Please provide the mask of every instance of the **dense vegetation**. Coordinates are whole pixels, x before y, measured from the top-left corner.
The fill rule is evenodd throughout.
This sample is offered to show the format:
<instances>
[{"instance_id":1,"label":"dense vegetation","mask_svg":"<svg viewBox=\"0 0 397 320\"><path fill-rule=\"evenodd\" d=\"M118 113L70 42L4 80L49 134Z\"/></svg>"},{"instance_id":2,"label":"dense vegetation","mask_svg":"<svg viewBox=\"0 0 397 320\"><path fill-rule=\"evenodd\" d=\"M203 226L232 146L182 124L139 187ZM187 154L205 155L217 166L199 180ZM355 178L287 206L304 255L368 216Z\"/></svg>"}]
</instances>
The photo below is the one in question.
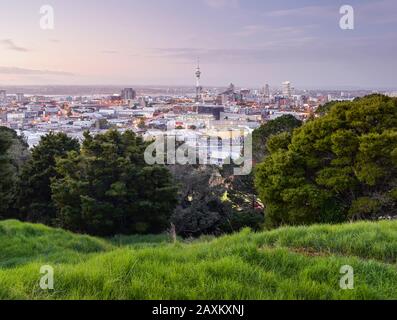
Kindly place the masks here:
<instances>
[{"instance_id":1,"label":"dense vegetation","mask_svg":"<svg viewBox=\"0 0 397 320\"><path fill-rule=\"evenodd\" d=\"M290 134L285 132L270 139L267 144L270 155L256 169L256 185L261 198L265 204L266 223L271 227L289 224L304 224L338 222L353 220L371 219L376 220L383 217L397 216L397 100L379 95L373 95L347 103L335 103L324 116L310 121Z\"/></svg>"},{"instance_id":2,"label":"dense vegetation","mask_svg":"<svg viewBox=\"0 0 397 320\"><path fill-rule=\"evenodd\" d=\"M146 165L143 155L147 146L143 141L132 132L128 131L122 134L117 131L111 130L106 133L92 137L89 133L85 133L85 138L80 152L69 152L66 158L57 160L57 172L59 179L53 180L51 185L55 206L59 209L57 218L60 226L66 229L79 232L105 236L115 234L152 233L159 233L169 228L169 220L175 206L177 189L174 184L170 172L164 167Z\"/></svg>"},{"instance_id":3,"label":"dense vegetation","mask_svg":"<svg viewBox=\"0 0 397 320\"><path fill-rule=\"evenodd\" d=\"M260 162L270 153L266 147L266 146L270 138L271 138L282 133L286 133L290 134L296 129L303 125L302 121L298 120L292 115L285 115L274 120L270 121L253 132L253 158L256 163Z\"/></svg>"},{"instance_id":4,"label":"dense vegetation","mask_svg":"<svg viewBox=\"0 0 397 320\"><path fill-rule=\"evenodd\" d=\"M56 171L56 158L65 157L69 151L74 151L78 152L80 147L78 140L70 138L64 133L51 133L42 137L40 143L32 150L31 157L23 168L18 189L18 200L19 214L23 220L38 222L50 225L56 225L57 212L52 199L51 180L59 177Z\"/></svg>"},{"instance_id":5,"label":"dense vegetation","mask_svg":"<svg viewBox=\"0 0 397 320\"><path fill-rule=\"evenodd\" d=\"M9 156L7 152L11 145L10 141L4 133L0 132L0 182L1 180L0 187L0 217L4 215L7 211L11 202L13 193L15 192L15 187Z\"/></svg>"},{"instance_id":6,"label":"dense vegetation","mask_svg":"<svg viewBox=\"0 0 397 320\"><path fill-rule=\"evenodd\" d=\"M201 239L191 243L183 242L172 244L163 236L150 237L140 236L116 238L107 241L85 236L80 236L38 225L25 224L14 221L0 222L0 299L397 299L397 271L395 266L397 257L397 222L360 223L343 225L284 228L270 232L252 233L247 230L234 235L211 240ZM41 265L51 265L54 269L54 290L44 291L39 286ZM346 264L354 268L354 290L341 290L340 285L340 268Z\"/></svg>"},{"instance_id":7,"label":"dense vegetation","mask_svg":"<svg viewBox=\"0 0 397 320\"><path fill-rule=\"evenodd\" d=\"M161 233L169 227L169 220L175 206L177 189L169 171L165 167L155 166L147 166L144 161L144 154L147 144L130 131L123 133L113 130L92 137L89 133L85 133L82 145L76 140L70 138L64 133L50 133L43 137L38 145L32 149L31 155L27 151L27 146L23 145L25 152L17 152L14 146L19 139L13 131L5 128L0 131L0 217L13 217L26 221L43 223L51 226L55 226L82 233L107 236L107 235L141 233ZM22 158L26 151L30 156Z\"/></svg>"},{"instance_id":8,"label":"dense vegetation","mask_svg":"<svg viewBox=\"0 0 397 320\"><path fill-rule=\"evenodd\" d=\"M240 230L245 227L249 227L255 230L261 230L264 219L263 211L254 209L248 192L242 188L238 196L233 188L237 184L229 182L232 178L232 170L227 173L220 168L212 166L181 166L177 165L170 168L176 180L179 184L179 192L178 203L171 220L175 226L178 234L184 237L198 237L202 235L221 235L227 233L232 233Z\"/></svg>"},{"instance_id":9,"label":"dense vegetation","mask_svg":"<svg viewBox=\"0 0 397 320\"><path fill-rule=\"evenodd\" d=\"M28 151L28 147L23 137L18 136L15 131L4 127L0 127L0 218L4 218L13 216L15 207L15 202L17 198L16 194L18 190L19 177L24 164L28 159L30 155Z\"/></svg>"}]
</instances>

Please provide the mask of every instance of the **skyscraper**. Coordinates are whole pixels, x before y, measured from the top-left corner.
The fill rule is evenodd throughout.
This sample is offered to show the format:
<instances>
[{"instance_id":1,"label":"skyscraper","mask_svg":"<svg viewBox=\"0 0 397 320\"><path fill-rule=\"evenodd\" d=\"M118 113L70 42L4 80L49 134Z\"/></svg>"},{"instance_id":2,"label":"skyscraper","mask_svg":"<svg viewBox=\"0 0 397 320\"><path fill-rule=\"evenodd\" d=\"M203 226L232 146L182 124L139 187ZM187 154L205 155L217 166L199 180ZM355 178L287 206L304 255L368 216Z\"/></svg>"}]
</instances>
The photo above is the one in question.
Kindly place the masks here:
<instances>
[{"instance_id":1,"label":"skyscraper","mask_svg":"<svg viewBox=\"0 0 397 320\"><path fill-rule=\"evenodd\" d=\"M24 94L22 93L18 93L17 92L16 97L18 103L22 103L24 100Z\"/></svg>"},{"instance_id":2,"label":"skyscraper","mask_svg":"<svg viewBox=\"0 0 397 320\"><path fill-rule=\"evenodd\" d=\"M121 94L121 98L125 100L134 100L136 97L136 91L131 88L126 88L122 90Z\"/></svg>"},{"instance_id":3,"label":"skyscraper","mask_svg":"<svg viewBox=\"0 0 397 320\"><path fill-rule=\"evenodd\" d=\"M282 92L284 97L286 97L290 98L292 95L291 82L287 81L286 81L282 83Z\"/></svg>"},{"instance_id":4,"label":"skyscraper","mask_svg":"<svg viewBox=\"0 0 397 320\"><path fill-rule=\"evenodd\" d=\"M266 84L264 88L264 96L265 98L269 98L270 96L270 88L269 84Z\"/></svg>"}]
</instances>

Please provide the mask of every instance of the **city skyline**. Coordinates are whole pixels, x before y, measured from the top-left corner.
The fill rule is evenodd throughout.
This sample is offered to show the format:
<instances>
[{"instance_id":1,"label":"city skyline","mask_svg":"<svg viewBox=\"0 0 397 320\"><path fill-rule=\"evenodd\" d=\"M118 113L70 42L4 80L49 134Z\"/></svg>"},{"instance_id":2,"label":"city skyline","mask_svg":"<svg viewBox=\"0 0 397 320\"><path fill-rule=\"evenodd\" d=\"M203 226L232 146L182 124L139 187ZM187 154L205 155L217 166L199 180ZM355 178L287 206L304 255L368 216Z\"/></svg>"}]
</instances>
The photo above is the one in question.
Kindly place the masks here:
<instances>
[{"instance_id":1,"label":"city skyline","mask_svg":"<svg viewBox=\"0 0 397 320\"><path fill-rule=\"evenodd\" d=\"M231 82L241 86L279 85L288 79L297 87L320 87L392 88L396 86L394 78L397 62L393 54L397 48L397 37L393 31L397 26L397 5L394 0L366 1L350 0L349 4L355 9L355 30L341 30L339 26L339 9L346 1L319 1L305 0L297 4L292 1L218 0L185 1L179 0L157 1L153 0L145 1L120 0L99 4L91 0L83 2L54 0L49 3L54 9L55 30L42 30L39 25L40 17L39 10L43 3L37 0L28 1L2 1L0 5L2 35L0 39L0 85L93 85L98 84L121 85L127 84L148 85L194 86L197 58L200 57L201 81L203 86L224 86Z\"/></svg>"}]
</instances>

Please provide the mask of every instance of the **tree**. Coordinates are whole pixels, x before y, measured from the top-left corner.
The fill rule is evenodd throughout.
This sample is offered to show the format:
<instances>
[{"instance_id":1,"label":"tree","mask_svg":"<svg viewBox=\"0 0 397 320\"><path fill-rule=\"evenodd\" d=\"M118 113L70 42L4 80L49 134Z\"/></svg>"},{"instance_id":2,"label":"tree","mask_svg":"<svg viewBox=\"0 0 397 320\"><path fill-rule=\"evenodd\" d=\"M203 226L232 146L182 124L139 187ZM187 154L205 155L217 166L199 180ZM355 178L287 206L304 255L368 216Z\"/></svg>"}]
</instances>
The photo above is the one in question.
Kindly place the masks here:
<instances>
[{"instance_id":1,"label":"tree","mask_svg":"<svg viewBox=\"0 0 397 320\"><path fill-rule=\"evenodd\" d=\"M3 218L9 214L8 211L13 201L15 190L16 179L15 174L12 169L11 159L8 152L12 144L12 140L9 134L3 130L0 130L0 218Z\"/></svg>"},{"instance_id":2,"label":"tree","mask_svg":"<svg viewBox=\"0 0 397 320\"><path fill-rule=\"evenodd\" d=\"M53 199L58 210L57 219L60 226L71 231L101 236L109 236L117 234L148 233L157 233L162 232L169 227L170 217L176 203L176 195L177 189L168 170L163 166L147 166L144 160L144 155L147 145L144 141L129 130L122 134L115 130L111 130L106 133L92 136L86 131L80 154L72 150L65 159L58 159L56 169L58 177L52 180Z\"/></svg>"},{"instance_id":3,"label":"tree","mask_svg":"<svg viewBox=\"0 0 397 320\"><path fill-rule=\"evenodd\" d=\"M227 221L231 218L232 212L232 208L230 202L222 201L222 197L226 191L222 183L222 179L214 166L186 166L176 165L170 168L179 184L180 188L178 204L172 217L172 221L176 228L177 233L184 237L197 237L203 235L219 235L224 232L222 228Z\"/></svg>"},{"instance_id":4,"label":"tree","mask_svg":"<svg viewBox=\"0 0 397 320\"><path fill-rule=\"evenodd\" d=\"M16 218L16 209L15 207L18 179L20 172L24 164L30 156L27 144L23 136L18 136L14 130L4 127L0 127L0 217L5 218Z\"/></svg>"},{"instance_id":5,"label":"tree","mask_svg":"<svg viewBox=\"0 0 397 320\"><path fill-rule=\"evenodd\" d=\"M137 127L142 130L143 130L147 129L146 120L145 118L141 118L139 122Z\"/></svg>"},{"instance_id":6,"label":"tree","mask_svg":"<svg viewBox=\"0 0 397 320\"><path fill-rule=\"evenodd\" d=\"M29 146L27 142L26 143L26 138L22 135L18 135L16 131L12 129L5 127L0 127L0 131L9 137L11 145L8 150L8 154L14 171L18 175L21 173L22 169L26 162L30 159L30 155Z\"/></svg>"},{"instance_id":7,"label":"tree","mask_svg":"<svg viewBox=\"0 0 397 320\"><path fill-rule=\"evenodd\" d=\"M328 102L323 105L318 107L316 111L316 114L322 116L323 116L329 112L332 108L333 106L338 104L338 101L330 101L332 102Z\"/></svg>"},{"instance_id":8,"label":"tree","mask_svg":"<svg viewBox=\"0 0 397 320\"><path fill-rule=\"evenodd\" d=\"M259 200L254 185L254 174L239 176L234 176L234 170L235 166L231 165L224 165L221 173L223 177L228 197L234 208L236 221L248 221L249 226L256 228L263 222L263 214L258 214L258 210L261 210L262 205ZM270 139L281 133L289 138L294 130L302 125L302 122L291 115L287 115L268 122L264 124L253 132L253 155L254 165L262 161L270 151L265 147ZM256 221L255 227L250 221Z\"/></svg>"},{"instance_id":9,"label":"tree","mask_svg":"<svg viewBox=\"0 0 397 320\"><path fill-rule=\"evenodd\" d=\"M245 227L250 227L257 230L259 226L263 221L263 213L251 210L252 207L247 208L234 202L234 198L229 196L229 181L222 176L222 170L216 166L210 166L192 165L188 166L174 165L169 167L180 187L178 204L172 217L172 221L176 228L177 233L183 237L198 237L202 235L218 235L235 232Z\"/></svg>"},{"instance_id":10,"label":"tree","mask_svg":"<svg viewBox=\"0 0 397 320\"><path fill-rule=\"evenodd\" d=\"M291 133L302 125L302 122L291 115L286 115L273 120L269 121L257 129L253 133L253 158L256 163L261 162L268 153L266 147L267 142L270 137L277 135L283 132L287 132Z\"/></svg>"},{"instance_id":11,"label":"tree","mask_svg":"<svg viewBox=\"0 0 397 320\"><path fill-rule=\"evenodd\" d=\"M52 200L52 194L50 184L52 179L58 176L55 169L56 159L64 157L71 151L79 152L80 145L77 139L70 138L64 133L49 133L41 138L39 144L32 149L32 155L30 159L23 168L19 185L18 200L19 211L23 220L51 225L55 225L56 209Z\"/></svg>"},{"instance_id":12,"label":"tree","mask_svg":"<svg viewBox=\"0 0 397 320\"><path fill-rule=\"evenodd\" d=\"M380 95L373 95L351 102L336 103L325 116L308 122L289 136L285 134L273 138L267 143L270 154L256 169L256 186L260 196L266 206L266 221L269 227L275 227L285 224L301 224L339 222L351 219L377 219L385 214L391 216L397 214L397 205L393 197L397 184L397 100Z\"/></svg>"}]
</instances>

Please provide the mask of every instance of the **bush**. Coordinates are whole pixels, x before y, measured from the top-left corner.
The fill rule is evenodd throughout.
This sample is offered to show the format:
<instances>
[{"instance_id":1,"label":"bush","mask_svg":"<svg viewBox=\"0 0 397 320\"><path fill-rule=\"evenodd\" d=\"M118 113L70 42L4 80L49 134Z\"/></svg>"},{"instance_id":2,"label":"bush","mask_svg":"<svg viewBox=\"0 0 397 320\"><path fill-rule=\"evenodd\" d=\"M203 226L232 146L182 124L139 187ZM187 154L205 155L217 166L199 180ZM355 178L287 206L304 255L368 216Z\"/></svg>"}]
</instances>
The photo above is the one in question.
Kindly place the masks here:
<instances>
[{"instance_id":1,"label":"bush","mask_svg":"<svg viewBox=\"0 0 397 320\"><path fill-rule=\"evenodd\" d=\"M246 211L240 211L234 210L228 220L223 223L222 230L226 233L231 233L238 232L245 228L249 228L254 231L259 231L263 229L264 220L264 216L262 212L256 210Z\"/></svg>"},{"instance_id":2,"label":"bush","mask_svg":"<svg viewBox=\"0 0 397 320\"><path fill-rule=\"evenodd\" d=\"M353 201L351 207L349 211L349 217L352 219L358 219L356 220L363 219L373 217L377 215L380 211L381 207L381 203L376 199L372 199L368 197L362 197L358 199Z\"/></svg>"}]
</instances>

